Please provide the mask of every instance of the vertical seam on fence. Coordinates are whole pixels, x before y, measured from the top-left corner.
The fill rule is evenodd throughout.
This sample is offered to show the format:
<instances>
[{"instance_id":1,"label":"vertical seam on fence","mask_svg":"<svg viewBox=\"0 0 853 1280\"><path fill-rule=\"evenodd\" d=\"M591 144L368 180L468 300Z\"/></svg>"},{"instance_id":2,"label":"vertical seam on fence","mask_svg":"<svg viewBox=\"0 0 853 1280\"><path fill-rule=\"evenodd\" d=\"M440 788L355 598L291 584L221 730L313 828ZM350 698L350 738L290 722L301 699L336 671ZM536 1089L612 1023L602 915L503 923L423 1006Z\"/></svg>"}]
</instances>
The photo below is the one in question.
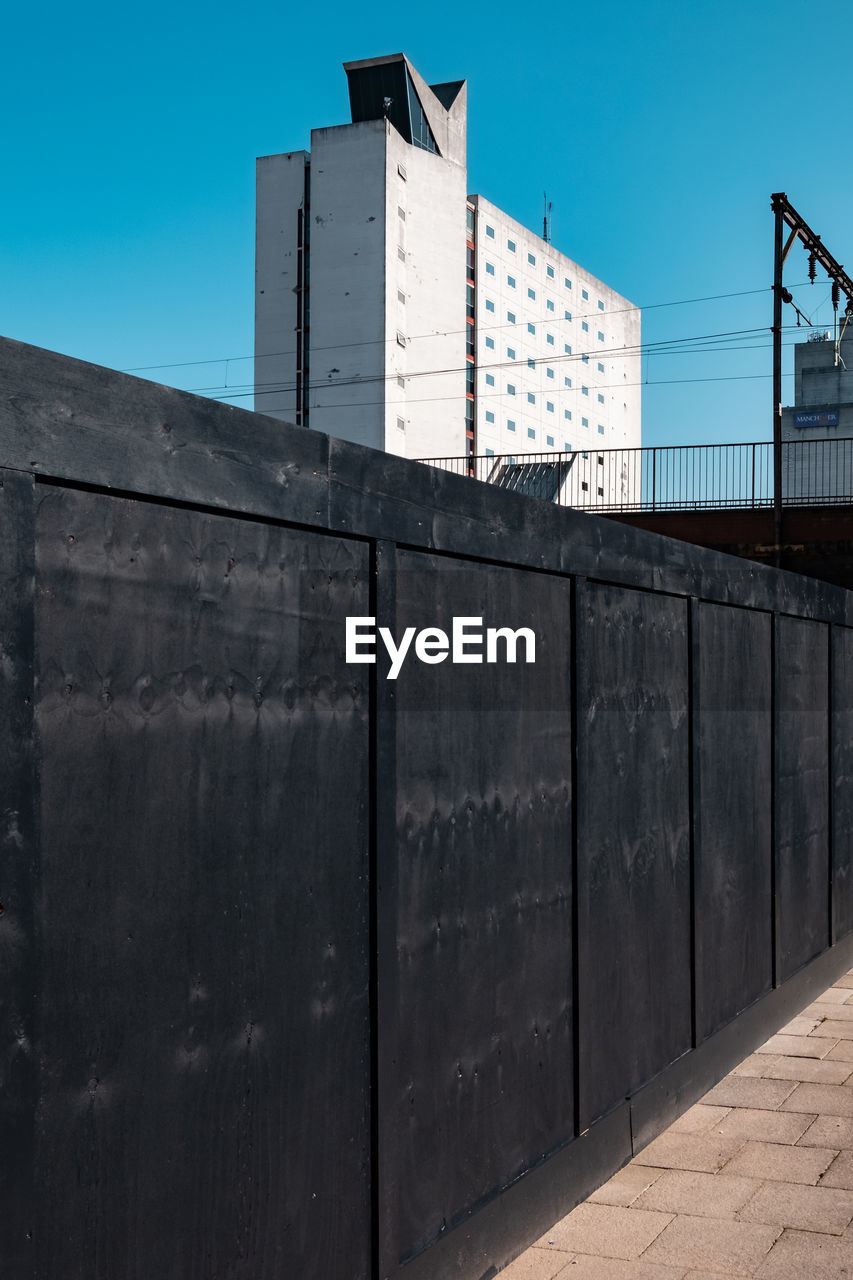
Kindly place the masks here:
<instances>
[{"instance_id":1,"label":"vertical seam on fence","mask_svg":"<svg viewBox=\"0 0 853 1280\"><path fill-rule=\"evenodd\" d=\"M770 772L770 821L771 843L770 882L771 981L774 989L779 985L778 929L777 924L778 907L777 898L778 827L776 802L779 746L778 705L778 631L781 620L775 612L771 615L770 653L771 671L770 694L771 747Z\"/></svg>"},{"instance_id":2,"label":"vertical seam on fence","mask_svg":"<svg viewBox=\"0 0 853 1280\"><path fill-rule=\"evenodd\" d=\"M694 1049L697 1045L697 966L696 943L696 847L695 831L696 811L694 788L697 772L694 766L696 746L694 734L697 724L695 713L697 665L694 660L695 629L694 625L697 600L690 596L687 601L687 667L688 805L689 907L690 985L690 998L691 1044Z\"/></svg>"},{"instance_id":3,"label":"vertical seam on fence","mask_svg":"<svg viewBox=\"0 0 853 1280\"><path fill-rule=\"evenodd\" d=\"M392 1060L382 1044L389 1033L389 1020L381 1014L389 1002L388 987L393 988L393 971L388 961L394 951L387 946L387 932L395 928L393 887L395 859L396 732L394 687L386 678L386 657L380 649L370 674L370 775L369 952L370 1066L370 1201L371 1279L378 1280L382 1273L382 1138L384 1094L381 1065ZM393 625L396 602L396 543L379 539L371 545L369 607L377 625Z\"/></svg>"},{"instance_id":4,"label":"vertical seam on fence","mask_svg":"<svg viewBox=\"0 0 853 1280\"><path fill-rule=\"evenodd\" d=\"M834 652L836 628L831 624L827 627L828 637L827 666L827 790L826 794L827 814L827 895L828 943L831 947L835 941L835 935L833 915L834 890L835 852L833 804L834 799L833 788L834 771L833 758L833 715Z\"/></svg>"},{"instance_id":5,"label":"vertical seam on fence","mask_svg":"<svg viewBox=\"0 0 853 1280\"><path fill-rule=\"evenodd\" d=\"M580 1034L579 981L578 818L578 637L578 594L582 589L583 579L572 577L570 585L570 643L569 670L571 765L570 785L571 789L571 889L572 896L571 925L572 932L571 945L573 1100L574 1136L580 1134Z\"/></svg>"}]
</instances>

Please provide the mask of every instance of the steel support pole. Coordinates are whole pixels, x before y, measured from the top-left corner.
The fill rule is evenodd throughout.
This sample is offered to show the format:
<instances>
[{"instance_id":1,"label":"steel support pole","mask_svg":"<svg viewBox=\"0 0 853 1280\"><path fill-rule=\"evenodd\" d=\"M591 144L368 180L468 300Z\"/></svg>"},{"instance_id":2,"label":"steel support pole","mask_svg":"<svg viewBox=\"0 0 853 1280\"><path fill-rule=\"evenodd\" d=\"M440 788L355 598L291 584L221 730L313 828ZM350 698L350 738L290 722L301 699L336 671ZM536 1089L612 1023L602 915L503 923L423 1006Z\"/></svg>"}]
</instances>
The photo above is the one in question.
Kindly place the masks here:
<instances>
[{"instance_id":1,"label":"steel support pole","mask_svg":"<svg viewBox=\"0 0 853 1280\"><path fill-rule=\"evenodd\" d=\"M782 381L782 278L784 257L783 252L783 207L781 202L774 198L773 209L775 215L773 309L773 436L773 494L775 563L778 567L781 563L782 529Z\"/></svg>"}]
</instances>

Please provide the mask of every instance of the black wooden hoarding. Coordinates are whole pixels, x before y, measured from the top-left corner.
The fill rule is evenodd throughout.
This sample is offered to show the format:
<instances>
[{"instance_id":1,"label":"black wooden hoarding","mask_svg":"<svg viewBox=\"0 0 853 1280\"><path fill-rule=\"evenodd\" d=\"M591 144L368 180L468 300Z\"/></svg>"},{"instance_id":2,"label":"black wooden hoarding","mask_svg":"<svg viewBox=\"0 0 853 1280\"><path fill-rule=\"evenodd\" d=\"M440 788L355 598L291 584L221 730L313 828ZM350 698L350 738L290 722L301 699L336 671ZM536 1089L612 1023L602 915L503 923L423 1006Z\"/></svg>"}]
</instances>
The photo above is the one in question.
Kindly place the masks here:
<instances>
[{"instance_id":1,"label":"black wooden hoarding","mask_svg":"<svg viewBox=\"0 0 853 1280\"><path fill-rule=\"evenodd\" d=\"M0 377L0 695L4 730L0 744L0 1183L7 1222L0 1236L0 1273L11 1280L198 1280L292 1276L302 1280L477 1280L492 1275L853 959L850 811L853 605L849 594L28 348L4 341ZM411 654L392 682L384 651L376 667L346 662L345 624L371 615L396 634L468 617L536 633L536 661L425 664Z\"/></svg>"}]
</instances>

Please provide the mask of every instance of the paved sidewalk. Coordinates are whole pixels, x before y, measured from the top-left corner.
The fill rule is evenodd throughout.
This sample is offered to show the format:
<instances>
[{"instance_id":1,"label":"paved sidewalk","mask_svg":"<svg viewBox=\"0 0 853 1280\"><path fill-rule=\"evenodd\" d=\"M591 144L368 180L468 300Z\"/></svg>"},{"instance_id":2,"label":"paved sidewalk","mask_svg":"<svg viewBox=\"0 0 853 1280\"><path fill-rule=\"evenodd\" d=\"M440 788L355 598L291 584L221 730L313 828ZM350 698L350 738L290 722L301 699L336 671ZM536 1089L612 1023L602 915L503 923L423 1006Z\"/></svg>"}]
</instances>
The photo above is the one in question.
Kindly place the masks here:
<instances>
[{"instance_id":1,"label":"paved sidewalk","mask_svg":"<svg viewBox=\"0 0 853 1280\"><path fill-rule=\"evenodd\" d=\"M766 1280L853 1280L853 969L714 1088L611 1179L501 1273L501 1280L719 1280L723 1277L748 1276Z\"/></svg>"}]
</instances>

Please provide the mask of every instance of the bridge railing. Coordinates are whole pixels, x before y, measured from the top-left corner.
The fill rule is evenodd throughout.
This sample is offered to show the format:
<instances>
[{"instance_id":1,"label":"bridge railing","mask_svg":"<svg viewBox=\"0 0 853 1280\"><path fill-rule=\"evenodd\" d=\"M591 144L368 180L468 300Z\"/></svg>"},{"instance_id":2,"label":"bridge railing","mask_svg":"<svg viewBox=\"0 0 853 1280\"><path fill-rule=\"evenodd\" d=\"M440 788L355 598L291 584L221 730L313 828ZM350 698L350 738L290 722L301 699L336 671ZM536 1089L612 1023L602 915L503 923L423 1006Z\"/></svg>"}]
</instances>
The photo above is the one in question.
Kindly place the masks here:
<instances>
[{"instance_id":1,"label":"bridge railing","mask_svg":"<svg viewBox=\"0 0 853 1280\"><path fill-rule=\"evenodd\" d=\"M667 446L623 449L587 449L561 452L471 455L466 457L423 458L422 463L566 506L603 511L638 511L768 507L773 505L773 447L771 441L727 444ZM784 441L782 448L783 501L793 506L853 503L853 438Z\"/></svg>"}]
</instances>

